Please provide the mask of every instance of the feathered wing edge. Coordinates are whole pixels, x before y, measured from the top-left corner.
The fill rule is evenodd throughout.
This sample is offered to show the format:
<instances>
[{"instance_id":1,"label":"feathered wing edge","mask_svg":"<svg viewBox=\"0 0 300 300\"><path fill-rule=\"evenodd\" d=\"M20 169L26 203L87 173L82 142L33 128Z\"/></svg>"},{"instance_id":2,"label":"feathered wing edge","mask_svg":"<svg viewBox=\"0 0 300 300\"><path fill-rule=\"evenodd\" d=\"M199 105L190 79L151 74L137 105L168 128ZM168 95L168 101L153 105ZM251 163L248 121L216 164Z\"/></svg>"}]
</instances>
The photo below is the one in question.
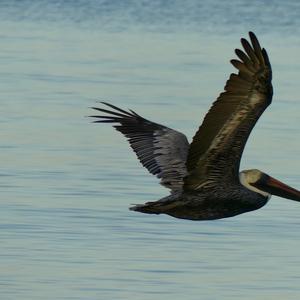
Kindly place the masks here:
<instances>
[{"instance_id":1,"label":"feathered wing edge","mask_svg":"<svg viewBox=\"0 0 300 300\"><path fill-rule=\"evenodd\" d=\"M245 39L241 39L241 41L244 51L237 49L235 52L240 60L230 60L234 67L238 69L238 74L231 74L225 86L225 92L221 93L206 115L202 124L196 133L190 146L187 161L187 169L189 173L185 180L184 190L195 190L210 182L217 182L226 178L229 180L238 180L239 164L244 147L252 129L262 113L271 102L272 96L272 74L271 67L266 50L261 48L259 43L254 33L249 32L251 44Z\"/></svg>"},{"instance_id":2,"label":"feathered wing edge","mask_svg":"<svg viewBox=\"0 0 300 300\"><path fill-rule=\"evenodd\" d=\"M126 111L106 102L101 102L111 109L92 107L92 108L107 115L94 115L90 117L98 119L93 123L115 123L114 128L122 133L128 140L132 149L133 149L143 166L147 168L149 172L161 179L161 184L174 192L181 189L183 184L183 179L187 174L185 163L188 151L189 144L185 136L181 133L162 125L150 121L142 117L132 110Z\"/></svg>"}]
</instances>

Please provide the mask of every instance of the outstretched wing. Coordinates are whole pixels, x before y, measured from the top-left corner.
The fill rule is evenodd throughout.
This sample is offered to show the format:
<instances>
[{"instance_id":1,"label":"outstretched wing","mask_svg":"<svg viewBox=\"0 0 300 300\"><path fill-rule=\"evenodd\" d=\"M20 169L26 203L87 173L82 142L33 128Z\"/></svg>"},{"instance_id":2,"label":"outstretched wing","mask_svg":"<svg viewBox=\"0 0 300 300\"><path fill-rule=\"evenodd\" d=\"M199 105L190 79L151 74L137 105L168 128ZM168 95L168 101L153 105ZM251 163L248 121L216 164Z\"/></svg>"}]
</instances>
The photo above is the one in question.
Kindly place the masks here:
<instances>
[{"instance_id":1,"label":"outstretched wing","mask_svg":"<svg viewBox=\"0 0 300 300\"><path fill-rule=\"evenodd\" d=\"M183 184L183 177L187 175L185 163L187 156L189 144L185 135L162 125L152 122L142 117L133 111L126 111L107 103L101 102L113 110L109 110L95 107L92 108L108 115L98 115L90 116L100 119L93 122L96 123L116 123L115 128L126 136L132 148L143 166L147 168L149 172L161 179L161 184L174 192L181 189Z\"/></svg>"},{"instance_id":2,"label":"outstretched wing","mask_svg":"<svg viewBox=\"0 0 300 300\"><path fill-rule=\"evenodd\" d=\"M187 161L187 168L190 175L185 178L184 190L196 190L204 186L220 181L224 178L237 182L238 178L239 167L242 153L247 140L253 127L267 106L271 103L272 97L272 87L271 83L272 75L271 67L267 53L260 45L254 33L249 33L251 44L245 39L240 39L244 50L235 49L236 54L240 60L231 60L232 65L239 70L238 74L231 74L225 86L225 92L221 93L210 109L205 117L203 122L194 137L189 150Z\"/></svg>"}]
</instances>

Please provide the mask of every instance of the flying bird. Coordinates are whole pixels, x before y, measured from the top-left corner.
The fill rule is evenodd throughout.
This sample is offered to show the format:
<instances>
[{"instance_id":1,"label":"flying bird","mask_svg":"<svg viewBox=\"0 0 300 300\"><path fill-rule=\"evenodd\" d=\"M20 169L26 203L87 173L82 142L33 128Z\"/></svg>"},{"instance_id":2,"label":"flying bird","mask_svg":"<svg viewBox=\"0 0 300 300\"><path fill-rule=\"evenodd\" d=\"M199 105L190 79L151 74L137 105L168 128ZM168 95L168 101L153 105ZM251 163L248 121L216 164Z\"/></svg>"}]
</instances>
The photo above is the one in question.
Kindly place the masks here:
<instances>
[{"instance_id":1,"label":"flying bird","mask_svg":"<svg viewBox=\"0 0 300 300\"><path fill-rule=\"evenodd\" d=\"M94 123L113 123L116 130L120 131L128 140L131 147L144 167L151 173L159 178L162 185L170 189L170 194L160 200L132 206L130 210L151 214L167 214L177 218L195 220L211 220L229 217L258 209L264 206L273 195L293 200L300 201L300 191L289 186L256 169L239 171L241 157L246 143L252 129L263 112L271 104L273 91L272 84L272 72L270 63L266 50L261 47L254 33L249 32L250 40L241 39L243 50L235 49L238 59L231 60L232 65L238 70L237 74L231 74L225 85L224 90L215 101L208 112L190 144L184 134L162 125L150 121L131 110L126 111L106 102L102 102L105 108L92 107L96 110L105 114L90 116L98 119Z\"/></svg>"}]
</instances>

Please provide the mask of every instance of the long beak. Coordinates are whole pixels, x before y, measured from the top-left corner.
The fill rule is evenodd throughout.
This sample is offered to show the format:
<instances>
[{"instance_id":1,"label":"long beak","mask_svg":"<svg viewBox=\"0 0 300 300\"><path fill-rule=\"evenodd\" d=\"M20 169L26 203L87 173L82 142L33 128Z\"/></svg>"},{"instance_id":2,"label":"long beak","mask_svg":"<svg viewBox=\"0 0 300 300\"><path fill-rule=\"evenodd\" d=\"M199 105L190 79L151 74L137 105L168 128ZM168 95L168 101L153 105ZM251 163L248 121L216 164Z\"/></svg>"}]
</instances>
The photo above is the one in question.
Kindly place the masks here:
<instances>
[{"instance_id":1,"label":"long beak","mask_svg":"<svg viewBox=\"0 0 300 300\"><path fill-rule=\"evenodd\" d=\"M300 202L300 191L289 186L270 176L265 174L258 183L259 188L268 193L281 197L293 200L298 201Z\"/></svg>"}]
</instances>

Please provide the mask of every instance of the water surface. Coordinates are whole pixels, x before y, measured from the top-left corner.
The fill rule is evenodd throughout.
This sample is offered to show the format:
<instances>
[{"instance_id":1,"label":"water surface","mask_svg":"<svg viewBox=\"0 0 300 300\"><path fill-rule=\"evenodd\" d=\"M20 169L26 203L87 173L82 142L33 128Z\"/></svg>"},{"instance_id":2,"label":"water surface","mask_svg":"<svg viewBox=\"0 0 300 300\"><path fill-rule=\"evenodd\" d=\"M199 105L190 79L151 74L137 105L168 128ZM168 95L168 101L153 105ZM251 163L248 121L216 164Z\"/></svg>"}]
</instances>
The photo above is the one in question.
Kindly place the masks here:
<instances>
[{"instance_id":1,"label":"water surface","mask_svg":"<svg viewBox=\"0 0 300 300\"><path fill-rule=\"evenodd\" d=\"M299 88L298 79L300 72L299 12L300 4L296 1L247 2L239 0L229 2L217 1L106 1L2 1L0 12L0 91L1 95L0 166L1 205L0 214L0 275L1 295L2 299L132 299L136 300L167 299L209 300L220 299L299 299L300 204L275 197L263 209L229 219L210 222L198 222L179 220L166 216L143 215L128 210L129 205L158 199L168 194L139 163L121 135L108 126L91 124L87 117L98 100L104 100L125 108L131 108L147 118L182 131L191 139L211 103L221 91L232 68L228 62L233 56L233 49L239 46L239 38L254 30L270 54L274 75L274 100L253 131L243 157L242 168L259 168L299 189Z\"/></svg>"}]
</instances>

